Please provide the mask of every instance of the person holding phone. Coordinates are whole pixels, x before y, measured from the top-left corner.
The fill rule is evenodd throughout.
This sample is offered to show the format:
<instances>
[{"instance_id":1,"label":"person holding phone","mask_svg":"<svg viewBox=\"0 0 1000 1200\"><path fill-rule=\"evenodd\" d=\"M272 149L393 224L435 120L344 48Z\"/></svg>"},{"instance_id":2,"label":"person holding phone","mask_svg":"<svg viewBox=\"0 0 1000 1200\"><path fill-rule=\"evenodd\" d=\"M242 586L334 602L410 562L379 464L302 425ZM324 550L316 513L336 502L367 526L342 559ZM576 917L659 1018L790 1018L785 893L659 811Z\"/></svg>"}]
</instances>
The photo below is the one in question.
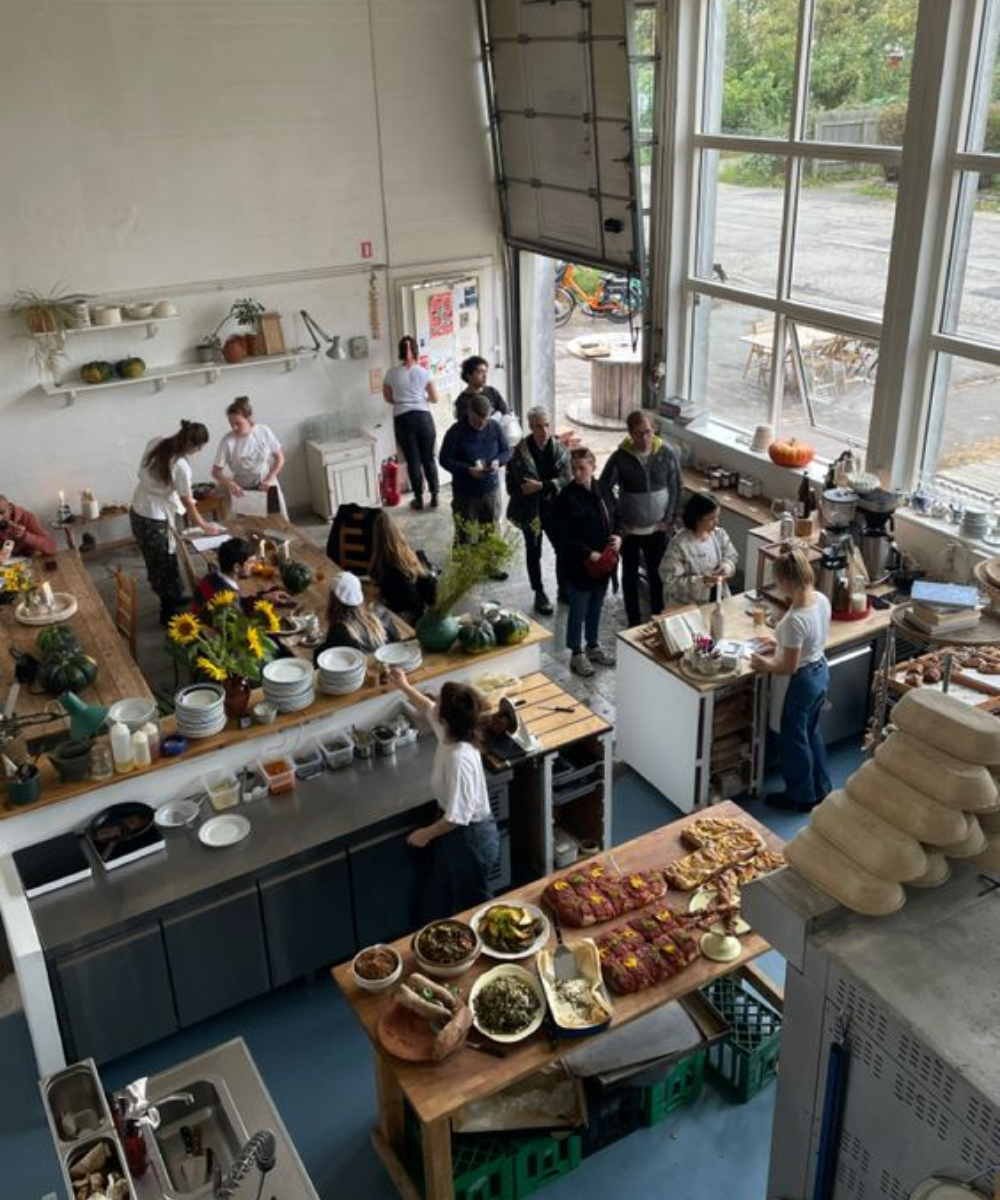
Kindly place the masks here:
<instances>
[{"instance_id":1,"label":"person holding phone","mask_svg":"<svg viewBox=\"0 0 1000 1200\"><path fill-rule=\"evenodd\" d=\"M496 527L501 517L501 469L511 458L511 450L498 423L490 420L490 401L482 395L475 395L471 399L467 416L459 419L449 428L443 440L439 456L441 465L452 475L452 505L456 542L462 544L474 539L474 533L469 531L468 525ZM506 574L498 573L497 578L507 578Z\"/></svg>"},{"instance_id":2,"label":"person holding phone","mask_svg":"<svg viewBox=\"0 0 1000 1200\"><path fill-rule=\"evenodd\" d=\"M55 539L43 526L34 513L13 503L4 495L0 495L0 566L13 557L37 554L52 556L58 551Z\"/></svg>"}]
</instances>

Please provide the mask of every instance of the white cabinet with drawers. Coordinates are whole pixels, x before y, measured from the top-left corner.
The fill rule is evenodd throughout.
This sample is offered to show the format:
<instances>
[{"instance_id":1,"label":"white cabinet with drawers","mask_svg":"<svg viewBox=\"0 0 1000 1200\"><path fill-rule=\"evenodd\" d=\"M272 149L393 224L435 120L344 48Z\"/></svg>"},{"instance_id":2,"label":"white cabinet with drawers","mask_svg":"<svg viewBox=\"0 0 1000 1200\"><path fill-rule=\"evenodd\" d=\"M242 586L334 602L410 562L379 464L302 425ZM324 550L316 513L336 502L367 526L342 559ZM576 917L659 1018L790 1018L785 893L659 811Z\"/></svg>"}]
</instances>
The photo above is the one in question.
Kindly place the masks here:
<instances>
[{"instance_id":1,"label":"white cabinet with drawers","mask_svg":"<svg viewBox=\"0 0 1000 1200\"><path fill-rule=\"evenodd\" d=\"M379 506L378 478L374 440L365 434L343 440L319 442L308 441L305 447L311 506L316 513L329 519L333 517L341 504L352 502L364 506Z\"/></svg>"}]
</instances>

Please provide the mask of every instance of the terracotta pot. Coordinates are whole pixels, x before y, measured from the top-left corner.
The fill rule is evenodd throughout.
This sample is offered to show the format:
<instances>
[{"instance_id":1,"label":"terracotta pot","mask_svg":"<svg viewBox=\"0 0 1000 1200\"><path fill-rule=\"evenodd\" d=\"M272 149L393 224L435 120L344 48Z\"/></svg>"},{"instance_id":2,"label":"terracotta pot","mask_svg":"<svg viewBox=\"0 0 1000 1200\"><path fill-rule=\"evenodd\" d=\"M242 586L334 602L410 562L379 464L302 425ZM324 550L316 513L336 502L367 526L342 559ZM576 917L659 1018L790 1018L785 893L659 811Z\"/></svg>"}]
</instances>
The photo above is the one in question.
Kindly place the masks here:
<instances>
[{"instance_id":1,"label":"terracotta pot","mask_svg":"<svg viewBox=\"0 0 1000 1200\"><path fill-rule=\"evenodd\" d=\"M261 340L257 333L249 333L244 335L247 353L248 357L253 357L258 356L262 353Z\"/></svg>"},{"instance_id":2,"label":"terracotta pot","mask_svg":"<svg viewBox=\"0 0 1000 1200\"><path fill-rule=\"evenodd\" d=\"M231 719L238 719L244 715L248 708L253 688L252 682L244 677L233 676L226 679L223 684L224 690L224 709L227 717Z\"/></svg>"},{"instance_id":3,"label":"terracotta pot","mask_svg":"<svg viewBox=\"0 0 1000 1200\"><path fill-rule=\"evenodd\" d=\"M57 328L56 320L50 312L41 308L32 308L27 311L25 319L28 330L33 334L56 332Z\"/></svg>"},{"instance_id":4,"label":"terracotta pot","mask_svg":"<svg viewBox=\"0 0 1000 1200\"><path fill-rule=\"evenodd\" d=\"M226 341L223 347L222 352L224 359L231 364L237 363L243 361L247 356L247 348L245 338L240 335L231 335Z\"/></svg>"}]
</instances>

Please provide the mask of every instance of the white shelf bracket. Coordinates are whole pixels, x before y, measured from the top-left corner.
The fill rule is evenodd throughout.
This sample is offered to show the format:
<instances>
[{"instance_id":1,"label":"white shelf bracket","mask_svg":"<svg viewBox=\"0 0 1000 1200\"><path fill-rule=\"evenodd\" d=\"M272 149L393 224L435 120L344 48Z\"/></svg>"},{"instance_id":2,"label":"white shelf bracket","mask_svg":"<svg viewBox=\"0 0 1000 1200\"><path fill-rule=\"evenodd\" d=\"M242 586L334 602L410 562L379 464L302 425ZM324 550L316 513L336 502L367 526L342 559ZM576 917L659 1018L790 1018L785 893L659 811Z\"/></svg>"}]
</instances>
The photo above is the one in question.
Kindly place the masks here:
<instances>
[{"instance_id":1,"label":"white shelf bracket","mask_svg":"<svg viewBox=\"0 0 1000 1200\"><path fill-rule=\"evenodd\" d=\"M158 331L158 326L156 322L150 321L145 324L145 335L147 340L155 337Z\"/></svg>"},{"instance_id":2,"label":"white shelf bracket","mask_svg":"<svg viewBox=\"0 0 1000 1200\"><path fill-rule=\"evenodd\" d=\"M284 368L286 372L291 372L297 369L298 363L297 359L287 359L284 364Z\"/></svg>"},{"instance_id":3,"label":"white shelf bracket","mask_svg":"<svg viewBox=\"0 0 1000 1200\"><path fill-rule=\"evenodd\" d=\"M153 379L154 388L157 393L161 392L166 389L169 381L166 377L158 376Z\"/></svg>"},{"instance_id":4,"label":"white shelf bracket","mask_svg":"<svg viewBox=\"0 0 1000 1200\"><path fill-rule=\"evenodd\" d=\"M74 389L65 393L65 399L64 406L69 407L75 404L77 396L77 391Z\"/></svg>"},{"instance_id":5,"label":"white shelf bracket","mask_svg":"<svg viewBox=\"0 0 1000 1200\"><path fill-rule=\"evenodd\" d=\"M206 383L217 383L221 376L221 371L217 368L212 368L206 371Z\"/></svg>"}]
</instances>

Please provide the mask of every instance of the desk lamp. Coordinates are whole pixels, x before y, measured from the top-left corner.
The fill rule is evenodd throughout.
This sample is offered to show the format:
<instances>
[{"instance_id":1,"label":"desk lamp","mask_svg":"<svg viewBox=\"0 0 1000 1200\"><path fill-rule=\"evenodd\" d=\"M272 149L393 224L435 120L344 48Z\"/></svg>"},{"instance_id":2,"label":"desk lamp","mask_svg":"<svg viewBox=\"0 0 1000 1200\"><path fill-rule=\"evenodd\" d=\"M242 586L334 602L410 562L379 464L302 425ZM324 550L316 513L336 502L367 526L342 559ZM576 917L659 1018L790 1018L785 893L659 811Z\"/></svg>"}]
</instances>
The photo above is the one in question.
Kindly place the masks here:
<instances>
[{"instance_id":1,"label":"desk lamp","mask_svg":"<svg viewBox=\"0 0 1000 1200\"><path fill-rule=\"evenodd\" d=\"M108 710L106 706L85 704L75 692L67 691L60 696L59 702L71 719L70 735L73 740L91 738L105 727Z\"/></svg>"},{"instance_id":2,"label":"desk lamp","mask_svg":"<svg viewBox=\"0 0 1000 1200\"><path fill-rule=\"evenodd\" d=\"M319 334L330 346L325 352L326 357L335 361L345 360L348 356L339 336L331 336L304 310L300 310L300 315L312 339L315 350L319 351L322 347L316 335Z\"/></svg>"}]
</instances>

